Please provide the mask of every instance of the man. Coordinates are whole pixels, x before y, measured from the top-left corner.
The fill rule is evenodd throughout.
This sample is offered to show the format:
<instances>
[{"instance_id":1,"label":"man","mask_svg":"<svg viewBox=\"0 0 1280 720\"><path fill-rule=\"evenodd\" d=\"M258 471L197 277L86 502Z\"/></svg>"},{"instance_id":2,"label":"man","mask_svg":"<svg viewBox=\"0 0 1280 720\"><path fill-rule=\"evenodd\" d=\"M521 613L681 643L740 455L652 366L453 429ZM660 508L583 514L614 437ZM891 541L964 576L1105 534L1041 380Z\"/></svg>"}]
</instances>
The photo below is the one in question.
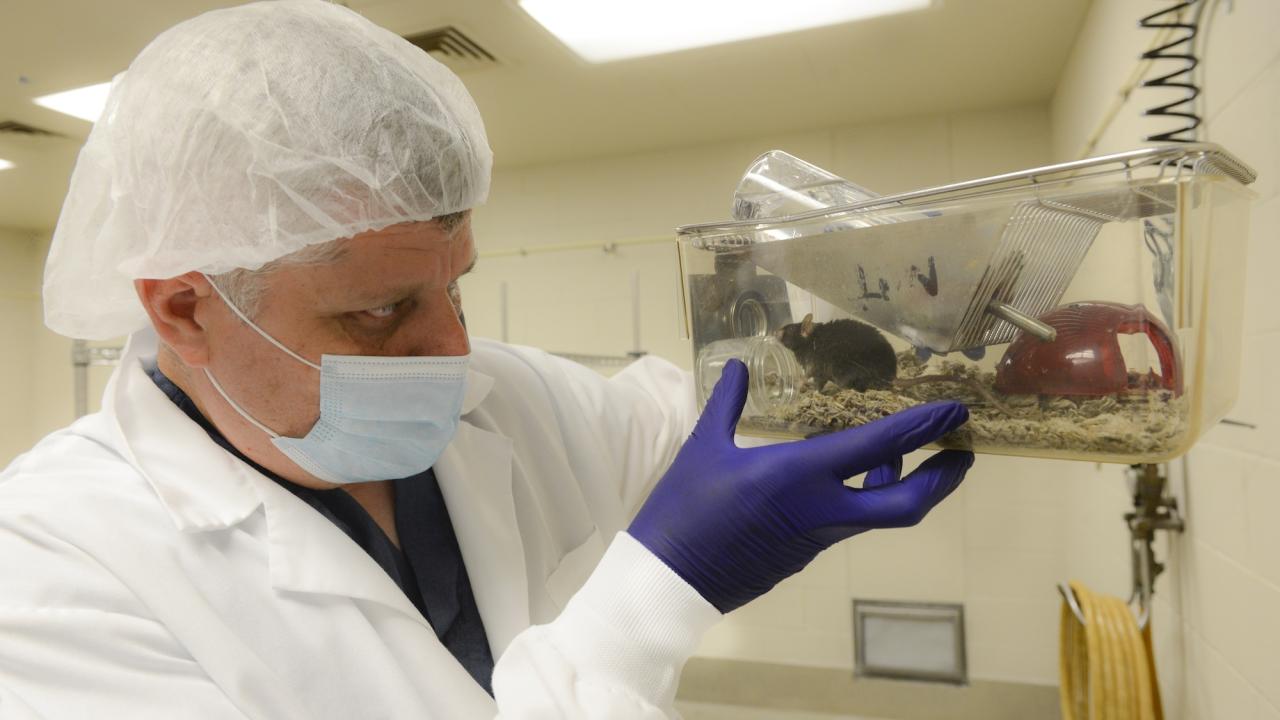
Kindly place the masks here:
<instances>
[{"instance_id":1,"label":"man","mask_svg":"<svg viewBox=\"0 0 1280 720\"><path fill-rule=\"evenodd\" d=\"M965 422L963 406L930 404L861 429L787 445L739 450L732 435L746 395L745 367L730 363L696 427L689 378L662 360L645 359L610 381L542 353L467 337L456 282L475 262L470 213L487 195L491 156L476 107L456 77L416 48L343 8L314 0L284 0L207 13L158 36L118 80L77 164L46 269L46 322L75 337L131 336L100 411L45 439L0 476L0 717L364 718L369 717L657 717L669 715L681 666L709 625L806 565L821 549L865 529L912 524L957 486L973 458L943 451L900 480L901 456ZM863 490L846 489L842 479L866 472Z\"/></svg>"}]
</instances>

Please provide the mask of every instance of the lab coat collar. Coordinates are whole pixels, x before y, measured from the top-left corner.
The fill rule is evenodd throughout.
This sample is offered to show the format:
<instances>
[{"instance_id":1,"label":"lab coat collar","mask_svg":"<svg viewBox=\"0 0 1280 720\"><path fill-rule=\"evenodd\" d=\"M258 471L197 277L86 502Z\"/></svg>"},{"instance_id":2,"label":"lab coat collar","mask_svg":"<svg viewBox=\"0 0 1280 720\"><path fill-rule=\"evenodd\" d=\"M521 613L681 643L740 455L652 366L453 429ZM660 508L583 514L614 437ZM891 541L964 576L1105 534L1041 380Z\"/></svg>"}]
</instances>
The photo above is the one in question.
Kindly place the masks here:
<instances>
[{"instance_id":1,"label":"lab coat collar","mask_svg":"<svg viewBox=\"0 0 1280 720\"><path fill-rule=\"evenodd\" d=\"M429 629L428 623L386 572L354 541L324 516L270 479L263 478L258 488L266 518L271 584L276 589L296 592L344 596L376 602L399 611Z\"/></svg>"},{"instance_id":2,"label":"lab coat collar","mask_svg":"<svg viewBox=\"0 0 1280 720\"><path fill-rule=\"evenodd\" d=\"M253 482L262 475L214 443L202 427L194 422L159 389L143 369L142 359L155 357L158 345L154 331L147 329L130 336L119 365L110 380L104 395L103 412L114 419L120 434L120 447L127 460L139 471L155 491L177 527L185 533L226 528L242 521L262 503Z\"/></svg>"}]
</instances>

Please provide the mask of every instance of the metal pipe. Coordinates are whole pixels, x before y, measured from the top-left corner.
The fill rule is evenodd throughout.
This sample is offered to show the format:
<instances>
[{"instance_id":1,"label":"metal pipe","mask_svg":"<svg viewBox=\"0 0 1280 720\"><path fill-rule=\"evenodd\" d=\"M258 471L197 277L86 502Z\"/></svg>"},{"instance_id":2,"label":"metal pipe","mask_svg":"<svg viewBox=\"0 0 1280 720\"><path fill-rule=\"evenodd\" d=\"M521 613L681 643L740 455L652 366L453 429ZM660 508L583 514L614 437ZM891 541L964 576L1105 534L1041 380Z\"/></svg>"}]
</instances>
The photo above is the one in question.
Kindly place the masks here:
<instances>
[{"instance_id":1,"label":"metal pipe","mask_svg":"<svg viewBox=\"0 0 1280 720\"><path fill-rule=\"evenodd\" d=\"M675 245L675 235L661 236L633 238L602 242L561 243L492 250L480 252L478 256L482 259L501 257L521 256L574 251L593 250L609 252L616 251L617 247L652 245Z\"/></svg>"},{"instance_id":2,"label":"metal pipe","mask_svg":"<svg viewBox=\"0 0 1280 720\"><path fill-rule=\"evenodd\" d=\"M1154 589L1154 581L1152 563L1154 559L1151 545L1152 539L1141 541L1145 546L1139 554L1139 586L1138 591L1139 613L1137 620L1137 625L1140 630L1145 628L1150 619L1151 613L1151 600Z\"/></svg>"},{"instance_id":3,"label":"metal pipe","mask_svg":"<svg viewBox=\"0 0 1280 720\"><path fill-rule=\"evenodd\" d=\"M500 283L499 301L500 321L500 338L503 343L509 342L508 297L508 283L504 281Z\"/></svg>"},{"instance_id":4,"label":"metal pipe","mask_svg":"<svg viewBox=\"0 0 1280 720\"><path fill-rule=\"evenodd\" d=\"M1018 310L1009 304L996 301L992 301L987 308L988 312L1012 324L1027 333L1045 342L1055 341L1057 333L1055 328Z\"/></svg>"},{"instance_id":5,"label":"metal pipe","mask_svg":"<svg viewBox=\"0 0 1280 720\"><path fill-rule=\"evenodd\" d=\"M73 408L75 417L80 418L88 413L88 370L90 363L90 357L86 341L77 339L72 341L71 355L73 374Z\"/></svg>"},{"instance_id":6,"label":"metal pipe","mask_svg":"<svg viewBox=\"0 0 1280 720\"><path fill-rule=\"evenodd\" d=\"M636 270L631 273L632 307L632 350L629 354L635 356L643 355L641 339L641 306L639 274Z\"/></svg>"}]
</instances>

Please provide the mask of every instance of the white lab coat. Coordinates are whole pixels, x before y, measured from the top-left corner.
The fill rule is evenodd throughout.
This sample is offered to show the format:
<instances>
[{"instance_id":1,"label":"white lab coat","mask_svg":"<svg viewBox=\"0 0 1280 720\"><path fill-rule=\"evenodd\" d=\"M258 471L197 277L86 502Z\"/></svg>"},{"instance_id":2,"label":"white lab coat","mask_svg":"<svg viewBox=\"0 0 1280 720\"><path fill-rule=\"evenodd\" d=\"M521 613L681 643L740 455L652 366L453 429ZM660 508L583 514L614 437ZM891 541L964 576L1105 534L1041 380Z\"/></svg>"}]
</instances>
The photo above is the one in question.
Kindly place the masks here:
<instances>
[{"instance_id":1,"label":"white lab coat","mask_svg":"<svg viewBox=\"0 0 1280 720\"><path fill-rule=\"evenodd\" d=\"M0 474L0 718L304 718L661 717L669 714L680 669L700 635L720 616L685 583L620 529L678 450L695 418L689 377L656 358L641 361L611 380L543 353L476 339L460 428L435 466L495 659L496 704L466 673L391 579L358 545L313 509L212 442L144 373L139 359L155 355L154 334L136 333L104 396L103 410L47 437Z\"/></svg>"}]
</instances>

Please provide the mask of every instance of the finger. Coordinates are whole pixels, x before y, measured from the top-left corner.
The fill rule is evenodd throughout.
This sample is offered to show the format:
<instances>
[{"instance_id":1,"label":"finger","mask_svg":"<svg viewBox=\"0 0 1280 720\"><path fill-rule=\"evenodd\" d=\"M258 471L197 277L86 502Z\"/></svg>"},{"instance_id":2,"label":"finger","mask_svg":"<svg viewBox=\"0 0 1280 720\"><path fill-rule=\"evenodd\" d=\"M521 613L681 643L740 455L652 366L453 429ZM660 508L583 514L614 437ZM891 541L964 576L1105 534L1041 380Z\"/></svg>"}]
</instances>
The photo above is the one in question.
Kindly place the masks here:
<instances>
[{"instance_id":1,"label":"finger","mask_svg":"<svg viewBox=\"0 0 1280 720\"><path fill-rule=\"evenodd\" d=\"M877 487L898 481L901 477L903 458L898 456L888 462L877 467L868 472L862 485L863 489Z\"/></svg>"},{"instance_id":2,"label":"finger","mask_svg":"<svg viewBox=\"0 0 1280 720\"><path fill-rule=\"evenodd\" d=\"M974 453L970 451L954 450L944 450L934 454L936 456L941 455L955 458L947 462L964 463L963 469L954 477L954 481L949 488L945 489L935 502L935 505L948 497L961 484L975 461ZM929 459L932 460L933 456Z\"/></svg>"},{"instance_id":3,"label":"finger","mask_svg":"<svg viewBox=\"0 0 1280 720\"><path fill-rule=\"evenodd\" d=\"M900 482L864 489L849 488L843 495L843 524L859 529L874 528L905 527L917 524L937 504L957 488L974 461L972 453L966 451L946 450L934 454Z\"/></svg>"},{"instance_id":4,"label":"finger","mask_svg":"<svg viewBox=\"0 0 1280 720\"><path fill-rule=\"evenodd\" d=\"M693 433L696 436L708 434L714 437L726 438L731 441L746 401L748 388L748 372L745 365L740 360L731 359L724 365L721 376L714 388Z\"/></svg>"},{"instance_id":5,"label":"finger","mask_svg":"<svg viewBox=\"0 0 1280 720\"><path fill-rule=\"evenodd\" d=\"M913 407L856 428L787 444L787 451L795 453L795 462L824 467L840 478L852 477L889 462L934 441L963 424L968 418L968 410L964 405L954 402L936 402Z\"/></svg>"}]
</instances>

